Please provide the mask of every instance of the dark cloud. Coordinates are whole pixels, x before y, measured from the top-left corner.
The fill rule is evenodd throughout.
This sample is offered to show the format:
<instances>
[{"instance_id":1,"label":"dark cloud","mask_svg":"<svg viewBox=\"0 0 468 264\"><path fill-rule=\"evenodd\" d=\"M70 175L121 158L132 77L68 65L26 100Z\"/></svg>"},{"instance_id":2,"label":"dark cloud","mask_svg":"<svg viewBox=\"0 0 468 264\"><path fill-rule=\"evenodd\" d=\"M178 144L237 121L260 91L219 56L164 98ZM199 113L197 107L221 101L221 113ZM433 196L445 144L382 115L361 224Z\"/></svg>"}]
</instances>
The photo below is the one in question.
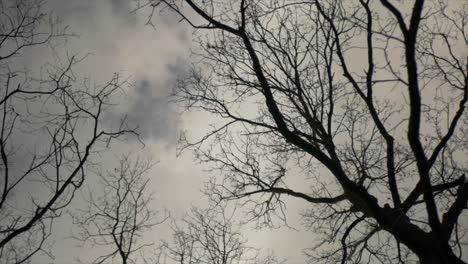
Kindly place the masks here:
<instances>
[{"instance_id":1,"label":"dark cloud","mask_svg":"<svg viewBox=\"0 0 468 264\"><path fill-rule=\"evenodd\" d=\"M176 138L178 123L178 116L172 105L169 102L169 93L163 91L166 89L161 89L158 84L146 79L141 81L136 85L129 108L126 114L128 124L132 127L138 127L137 131L138 131L143 139L150 139L167 143L171 143L175 142Z\"/></svg>"},{"instance_id":2,"label":"dark cloud","mask_svg":"<svg viewBox=\"0 0 468 264\"><path fill-rule=\"evenodd\" d=\"M189 63L191 63L187 61L182 59L178 59L176 62L168 65L167 68L168 71L173 78L167 81L169 86L173 86L169 88L173 88L174 83L177 79L182 78L187 74L188 74L189 68Z\"/></svg>"},{"instance_id":3,"label":"dark cloud","mask_svg":"<svg viewBox=\"0 0 468 264\"><path fill-rule=\"evenodd\" d=\"M180 128L180 120L174 104L170 102L170 96L179 78L183 78L188 72L188 62L182 59L179 59L172 63L169 63L166 67L166 77L164 81L159 81L149 78L143 79L137 82L131 94L131 100L125 114L128 125L132 127L138 127L138 131L143 139L150 139L171 144L176 142L178 132Z\"/></svg>"},{"instance_id":4,"label":"dark cloud","mask_svg":"<svg viewBox=\"0 0 468 264\"><path fill-rule=\"evenodd\" d=\"M127 0L110 0L112 6L112 10L114 13L115 14L120 15L128 13L131 11L131 4L130 6L131 1Z\"/></svg>"}]
</instances>

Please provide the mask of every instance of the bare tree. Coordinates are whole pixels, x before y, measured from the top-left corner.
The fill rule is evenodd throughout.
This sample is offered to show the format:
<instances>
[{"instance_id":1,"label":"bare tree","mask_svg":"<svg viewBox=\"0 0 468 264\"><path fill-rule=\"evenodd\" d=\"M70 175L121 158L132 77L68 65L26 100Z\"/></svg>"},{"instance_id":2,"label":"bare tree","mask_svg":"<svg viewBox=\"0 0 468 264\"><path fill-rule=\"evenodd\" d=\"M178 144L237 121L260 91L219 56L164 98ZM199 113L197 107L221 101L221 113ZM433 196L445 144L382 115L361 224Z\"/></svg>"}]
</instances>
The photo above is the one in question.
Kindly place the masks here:
<instances>
[{"instance_id":1,"label":"bare tree","mask_svg":"<svg viewBox=\"0 0 468 264\"><path fill-rule=\"evenodd\" d=\"M148 2L150 10L176 13L198 31L198 49L194 51L197 62L177 87L176 98L188 108L203 111L219 118L213 129L197 142L188 142L199 160L210 164L224 176L211 181L212 194L219 199L242 199L250 209L251 216L261 224L273 225L276 218L285 218L283 196L287 195L299 198L310 204L312 208L304 215L311 229L323 235L323 242L307 252L312 262L387 263L462 263L462 247L466 240L466 222L460 221L466 212L468 198L467 163L467 121L465 109L468 97L466 48L468 41L466 27L468 7L464 1L401 1L379 0L343 1L333 0L291 1L282 0L266 1L240 0L222 1L202 0L153 0Z\"/></svg>"},{"instance_id":2,"label":"bare tree","mask_svg":"<svg viewBox=\"0 0 468 264\"><path fill-rule=\"evenodd\" d=\"M115 170L101 175L99 187L89 191L86 203L89 207L79 210L73 214L74 223L80 230L76 238L94 247L98 246L110 252L97 257L92 263L145 263L151 256L145 256L145 249L154 245L141 242L141 237L155 226L164 222L168 216L161 216L149 206L153 196L147 193L149 179L146 175L152 166L152 162L138 159L132 161L128 156L124 156ZM99 193L97 196L92 193Z\"/></svg>"},{"instance_id":3,"label":"bare tree","mask_svg":"<svg viewBox=\"0 0 468 264\"><path fill-rule=\"evenodd\" d=\"M86 80L81 84L73 72L73 67L81 60L74 56L68 57L65 61L57 59L54 64L45 65L40 69L30 69L23 62L22 54L32 50L42 52L57 41L67 37L66 31L44 8L45 2L40 0L1 0L0 8L0 158L0 263L27 263L38 252L47 253L47 239L51 234L53 221L72 200L77 189L81 187L86 175L90 173L89 167L92 154L109 146L110 140L126 133L135 133L123 125L114 130L103 123L103 116L112 101L112 95L119 91L126 82L117 75L103 85L93 84Z\"/></svg>"},{"instance_id":4,"label":"bare tree","mask_svg":"<svg viewBox=\"0 0 468 264\"><path fill-rule=\"evenodd\" d=\"M262 256L259 249L247 246L247 241L242 234L240 230L242 226L241 222L234 220L235 210L229 210L226 205L219 204L206 209L200 209L193 207L188 215L179 224L174 220L173 227L173 243L163 242L163 248L169 258L177 263L182 264L245 264L249 263L268 264L282 263L270 252L266 256Z\"/></svg>"}]
</instances>

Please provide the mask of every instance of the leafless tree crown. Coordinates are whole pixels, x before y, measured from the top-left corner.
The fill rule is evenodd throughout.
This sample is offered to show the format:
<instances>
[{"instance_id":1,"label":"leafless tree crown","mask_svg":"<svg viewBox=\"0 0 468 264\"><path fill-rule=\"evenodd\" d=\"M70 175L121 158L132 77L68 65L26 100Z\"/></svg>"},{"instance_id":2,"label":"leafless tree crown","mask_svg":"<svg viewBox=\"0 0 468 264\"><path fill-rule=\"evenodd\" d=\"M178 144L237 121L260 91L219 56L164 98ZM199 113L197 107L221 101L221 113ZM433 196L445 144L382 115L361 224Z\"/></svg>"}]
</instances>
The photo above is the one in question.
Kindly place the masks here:
<instances>
[{"instance_id":1,"label":"leafless tree crown","mask_svg":"<svg viewBox=\"0 0 468 264\"><path fill-rule=\"evenodd\" d=\"M175 97L189 109L199 110L219 118L213 129L197 142L187 141L186 146L192 148L200 161L209 163L218 176L213 178L210 187L213 197L224 200L241 199L250 210L250 216L261 224L272 224L278 216L285 217L285 205L282 198L287 194L310 203L311 207L304 215L309 228L323 236L323 241L307 252L312 262L335 263L397 263L462 263L462 246L466 244L466 223L462 221L468 200L467 161L467 118L465 109L468 97L467 48L468 38L466 26L468 7L463 1L401 1L379 0L343 1L333 0L299 1L207 0L148 0L153 16L157 12L176 14L197 30L197 48L193 51L196 60L189 75L179 81Z\"/></svg>"},{"instance_id":2,"label":"leafless tree crown","mask_svg":"<svg viewBox=\"0 0 468 264\"><path fill-rule=\"evenodd\" d=\"M51 234L53 221L72 200L77 189L81 187L89 168L91 158L95 152L108 146L110 140L127 133L136 134L132 129L128 129L123 125L111 130L103 121L103 115L112 102L112 95L118 92L125 83L117 74L101 86L86 80L82 82L74 73L73 68L82 60L75 56L58 59L47 65L33 69L24 64L24 54L32 50L43 51L69 36L64 27L44 9L45 2L41 0L1 0L0 5L0 182L0 263L29 263L33 255L40 252L49 254L47 240Z\"/></svg>"},{"instance_id":3,"label":"leafless tree crown","mask_svg":"<svg viewBox=\"0 0 468 264\"><path fill-rule=\"evenodd\" d=\"M92 263L121 263L125 264L138 263L148 263L154 256L147 256L145 250L154 246L154 243L141 241L144 234L165 221L168 217L160 215L151 206L152 196L148 188L149 178L148 173L152 166L152 162L141 159L132 159L128 156L123 156L117 168L113 171L100 175L100 183L97 187L90 191L86 200L86 208L78 210L74 213L73 222L79 229L76 238L93 247L99 247L103 250L109 250L109 252L101 255L94 259Z\"/></svg>"},{"instance_id":4,"label":"leafless tree crown","mask_svg":"<svg viewBox=\"0 0 468 264\"><path fill-rule=\"evenodd\" d=\"M163 242L163 252L174 262L180 264L278 264L283 263L270 252L264 254L261 250L247 245L247 240L242 234L241 229L243 225L241 221L236 220L235 208L230 208L224 204L218 204L205 209L201 209L193 207L189 213L180 221L174 221L172 225L173 235L173 242Z\"/></svg>"}]
</instances>

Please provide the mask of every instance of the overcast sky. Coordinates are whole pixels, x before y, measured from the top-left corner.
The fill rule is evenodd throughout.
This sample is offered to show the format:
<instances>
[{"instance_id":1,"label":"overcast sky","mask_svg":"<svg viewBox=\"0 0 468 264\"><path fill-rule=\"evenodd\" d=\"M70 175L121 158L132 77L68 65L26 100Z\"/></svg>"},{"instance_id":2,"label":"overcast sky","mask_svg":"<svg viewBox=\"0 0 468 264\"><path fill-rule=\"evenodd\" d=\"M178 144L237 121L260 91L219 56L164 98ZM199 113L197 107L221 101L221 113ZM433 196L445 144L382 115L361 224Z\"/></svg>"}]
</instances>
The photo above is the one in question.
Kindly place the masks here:
<instances>
[{"instance_id":1,"label":"overcast sky","mask_svg":"<svg viewBox=\"0 0 468 264\"><path fill-rule=\"evenodd\" d=\"M193 205L204 207L205 199L200 191L209 176L204 167L195 163L190 152L176 158L177 139L181 132L187 129L194 138L206 131L208 123L201 114L191 113L182 113L173 105L168 103L168 96L178 73L182 75L189 60L192 33L187 25L179 23L174 17L164 17L153 20L156 28L146 25L148 15L144 12L132 13L134 1L122 0L48 0L47 7L62 19L64 25L69 25L69 32L79 35L69 39L64 50L70 54L87 55L87 59L78 65L76 75L84 77L88 77L95 82L102 83L111 78L113 72L117 72L129 79L133 86L129 86L121 100L118 112L109 113L108 122L117 122L121 115L125 114L130 123L137 126L145 145L144 147L135 140L114 145L111 152L102 156L104 167L112 167L119 154L129 152L136 155L153 157L158 163L151 172L151 189L155 194L156 199L153 205L155 210L169 209L175 217L181 217ZM299 228L298 213L305 204L298 200L286 200L288 206L289 224L297 230L285 228L270 230L249 230L245 233L251 246L272 249L279 257L287 259L287 263L305 263L301 250L313 244L312 233L302 232ZM76 256L84 260L97 252L79 246L77 242L67 237L70 235L70 218L64 217L57 221L53 239L55 243L53 263L59 264L76 263ZM167 226L159 226L145 239L152 240L157 244L161 238L169 239L170 231ZM28 54L30 62L41 63L49 59L46 54ZM79 197L72 206L81 207ZM87 179L88 183L92 183L94 179ZM41 257L32 262L42 261Z\"/></svg>"},{"instance_id":2,"label":"overcast sky","mask_svg":"<svg viewBox=\"0 0 468 264\"><path fill-rule=\"evenodd\" d=\"M204 184L211 176L203 165L196 163L192 154L188 151L177 157L178 137L184 131L189 131L191 138L199 138L207 131L210 123L205 114L184 112L169 102L169 95L178 76L184 73L190 61L190 48L194 45L191 41L193 32L186 24L182 23L174 16L155 16L152 21L154 26L147 25L148 13L144 10L134 13L135 1L129 0L47 0L47 8L62 19L62 23L69 26L68 31L77 35L69 38L65 46L60 46L61 54L77 54L87 58L76 67L76 76L89 78L96 83L105 83L116 72L128 79L130 84L122 95L114 112L106 114L106 125L116 125L124 115L131 126L137 126L144 144L133 139L113 145L110 151L101 156L102 168L112 168L116 163L120 155L126 153L138 157L151 157L158 162L150 172L151 181L149 191L154 193L155 199L151 206L155 210L169 210L174 217L181 218L193 205L201 207L206 206L206 199L201 191ZM244 232L251 246L273 250L278 257L286 259L288 264L305 263L305 258L301 251L316 244L314 234L301 226L300 211L309 208L302 200L285 198L289 227L255 230L251 227ZM40 256L34 259L33 263L49 263L62 264L77 263L76 259L89 260L101 252L98 248L83 247L76 241L70 238L71 230L71 219L65 215L56 222L52 241L55 245L52 252L55 257L52 261ZM171 231L166 223L153 229L144 239L159 244L161 239L170 239ZM26 62L31 68L51 60L50 54L31 51L24 55ZM305 176L293 175L288 183L291 186L298 186L306 192L308 187L303 184ZM93 187L96 180L88 176L86 190L96 191ZM78 196L70 208L80 208L84 203ZM357 62L362 57L352 61Z\"/></svg>"}]
</instances>

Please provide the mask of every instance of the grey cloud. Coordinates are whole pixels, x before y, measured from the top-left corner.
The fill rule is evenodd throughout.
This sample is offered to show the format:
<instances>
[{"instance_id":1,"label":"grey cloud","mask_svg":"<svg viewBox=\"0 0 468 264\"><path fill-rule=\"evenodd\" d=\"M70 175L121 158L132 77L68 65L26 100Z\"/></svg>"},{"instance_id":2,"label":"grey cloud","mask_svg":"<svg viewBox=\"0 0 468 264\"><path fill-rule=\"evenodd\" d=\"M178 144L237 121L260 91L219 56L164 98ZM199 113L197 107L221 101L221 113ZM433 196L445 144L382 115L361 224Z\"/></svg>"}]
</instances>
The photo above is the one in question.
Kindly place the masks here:
<instances>
[{"instance_id":1,"label":"grey cloud","mask_svg":"<svg viewBox=\"0 0 468 264\"><path fill-rule=\"evenodd\" d=\"M111 7L113 16L117 17L121 20L120 22L120 26L127 26L134 27L137 25L137 21L136 16L134 12L132 12L137 6L138 5L133 2L135 1L125 0L109 0L110 2Z\"/></svg>"},{"instance_id":2,"label":"grey cloud","mask_svg":"<svg viewBox=\"0 0 468 264\"><path fill-rule=\"evenodd\" d=\"M175 63L172 63L167 66L167 70L168 70L171 76L173 76L173 78L167 82L172 82L172 84L169 84L169 86L173 86L175 81L179 78L183 78L188 72L189 68L189 62L187 61L182 59L178 59Z\"/></svg>"},{"instance_id":3,"label":"grey cloud","mask_svg":"<svg viewBox=\"0 0 468 264\"><path fill-rule=\"evenodd\" d=\"M168 93L162 92L157 83L148 79L144 79L137 84L128 110L126 113L127 122L130 127L138 127L137 131L138 131L143 139L151 139L157 141L161 141L169 144L174 143L176 139L175 137L178 127L178 116L172 105L170 105L168 98Z\"/></svg>"},{"instance_id":4,"label":"grey cloud","mask_svg":"<svg viewBox=\"0 0 468 264\"><path fill-rule=\"evenodd\" d=\"M115 13L119 14L127 12L131 11L130 10L130 4L129 6L130 1L126 0L110 0L112 5L112 8Z\"/></svg>"},{"instance_id":5,"label":"grey cloud","mask_svg":"<svg viewBox=\"0 0 468 264\"><path fill-rule=\"evenodd\" d=\"M150 139L171 144L176 142L177 138L177 133L182 125L174 104L170 102L170 95L174 88L178 79L184 77L188 71L187 63L184 59L179 59L174 62L167 64L165 72L166 77L164 81L158 81L149 78L145 78L138 81L131 95L131 99L125 115L129 126L138 127L138 131L143 139Z\"/></svg>"}]
</instances>

